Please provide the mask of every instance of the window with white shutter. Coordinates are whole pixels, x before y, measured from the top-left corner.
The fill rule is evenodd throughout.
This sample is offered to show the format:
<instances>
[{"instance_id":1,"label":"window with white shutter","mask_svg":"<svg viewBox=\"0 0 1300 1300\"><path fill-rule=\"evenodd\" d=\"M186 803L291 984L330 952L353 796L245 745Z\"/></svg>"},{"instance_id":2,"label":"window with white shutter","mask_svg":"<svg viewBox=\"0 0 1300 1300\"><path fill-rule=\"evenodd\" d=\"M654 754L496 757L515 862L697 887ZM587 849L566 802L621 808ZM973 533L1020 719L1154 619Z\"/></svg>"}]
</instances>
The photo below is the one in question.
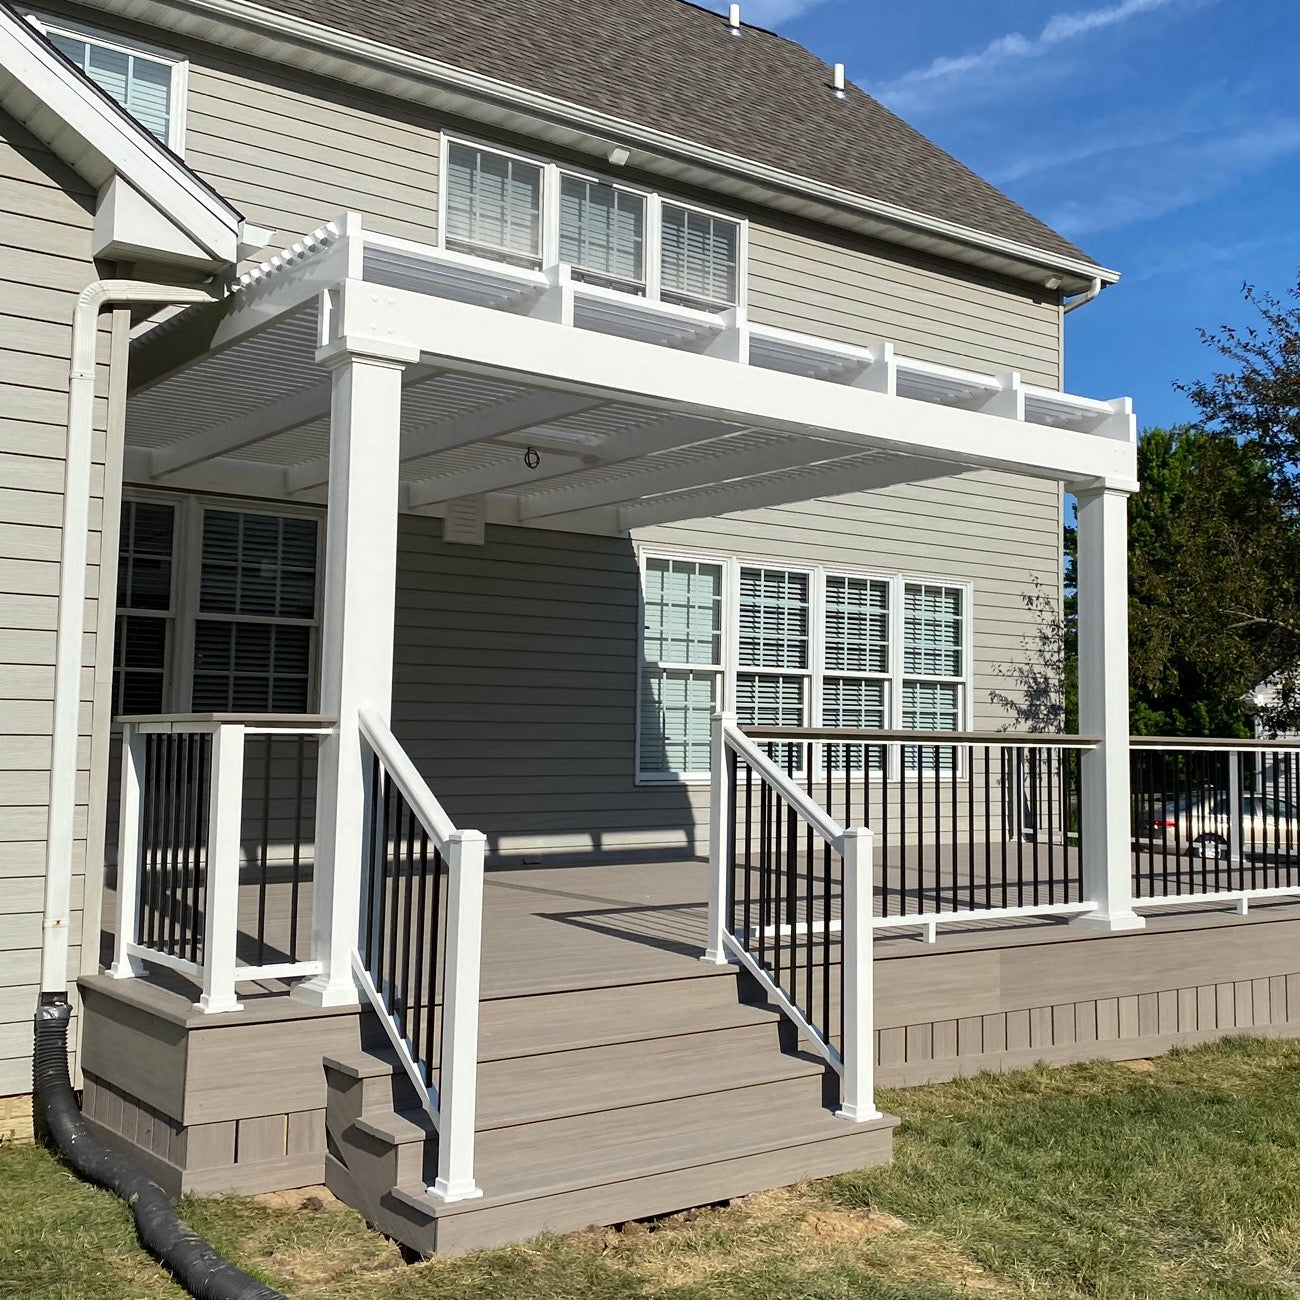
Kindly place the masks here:
<instances>
[{"instance_id":1,"label":"window with white shutter","mask_svg":"<svg viewBox=\"0 0 1300 1300\"><path fill-rule=\"evenodd\" d=\"M316 614L317 528L316 520L220 510L204 510L198 618L196 622L192 709L201 712L306 712L311 696L313 631Z\"/></svg>"},{"instance_id":2,"label":"window with white shutter","mask_svg":"<svg viewBox=\"0 0 1300 1300\"><path fill-rule=\"evenodd\" d=\"M559 236L559 260L570 265L577 278L640 294L645 292L645 236L646 200L644 196L609 184L566 174L560 180Z\"/></svg>"},{"instance_id":3,"label":"window with white shutter","mask_svg":"<svg viewBox=\"0 0 1300 1300\"><path fill-rule=\"evenodd\" d=\"M179 154L183 149L183 133L185 70L184 61L145 52L108 36L34 20L54 46L81 71L158 139Z\"/></svg>"},{"instance_id":4,"label":"window with white shutter","mask_svg":"<svg viewBox=\"0 0 1300 1300\"><path fill-rule=\"evenodd\" d=\"M739 574L736 698L736 710L741 726L800 726L806 724L810 674L810 574L777 569L742 567ZM796 746L772 750L774 756L785 768L798 763Z\"/></svg>"},{"instance_id":5,"label":"window with white shutter","mask_svg":"<svg viewBox=\"0 0 1300 1300\"><path fill-rule=\"evenodd\" d=\"M661 295L665 300L707 309L734 306L739 302L739 223L707 213L664 202L661 216Z\"/></svg>"},{"instance_id":6,"label":"window with white shutter","mask_svg":"<svg viewBox=\"0 0 1300 1300\"><path fill-rule=\"evenodd\" d=\"M649 558L644 566L642 597L643 616L638 768L643 778L654 780L709 771L711 718L719 706L722 668L723 606L723 567L718 564L674 558Z\"/></svg>"},{"instance_id":7,"label":"window with white shutter","mask_svg":"<svg viewBox=\"0 0 1300 1300\"><path fill-rule=\"evenodd\" d=\"M446 180L445 243L451 249L534 267L542 265L542 167L512 156L455 142L448 147Z\"/></svg>"},{"instance_id":8,"label":"window with white shutter","mask_svg":"<svg viewBox=\"0 0 1300 1300\"><path fill-rule=\"evenodd\" d=\"M164 711L169 650L173 633L173 558L175 510L170 504L124 501L120 529L111 713L156 714Z\"/></svg>"},{"instance_id":9,"label":"window with white shutter","mask_svg":"<svg viewBox=\"0 0 1300 1300\"><path fill-rule=\"evenodd\" d=\"M886 728L890 661L890 585L886 581L846 575L828 574L825 579L824 623L825 673L822 688L822 726L880 730ZM861 771L868 751L861 744L831 747L826 758L834 771ZM881 750L870 751L871 769L880 769Z\"/></svg>"}]
</instances>

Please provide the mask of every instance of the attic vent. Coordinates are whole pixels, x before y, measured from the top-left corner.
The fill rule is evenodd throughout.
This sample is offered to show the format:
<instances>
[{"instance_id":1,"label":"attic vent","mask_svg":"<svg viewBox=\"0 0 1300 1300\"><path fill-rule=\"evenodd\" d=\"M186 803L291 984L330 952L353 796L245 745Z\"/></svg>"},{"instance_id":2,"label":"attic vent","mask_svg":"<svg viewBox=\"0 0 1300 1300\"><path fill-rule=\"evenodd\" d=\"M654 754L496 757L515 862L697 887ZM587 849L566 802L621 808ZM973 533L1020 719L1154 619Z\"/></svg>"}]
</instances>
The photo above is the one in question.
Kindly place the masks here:
<instances>
[{"instance_id":1,"label":"attic vent","mask_svg":"<svg viewBox=\"0 0 1300 1300\"><path fill-rule=\"evenodd\" d=\"M729 9L729 25L733 33L739 33L742 25L741 16L741 5L738 3L731 3Z\"/></svg>"},{"instance_id":2,"label":"attic vent","mask_svg":"<svg viewBox=\"0 0 1300 1300\"><path fill-rule=\"evenodd\" d=\"M485 541L485 502L482 496L459 499L449 503L444 521L443 536L445 542L460 545L483 546Z\"/></svg>"},{"instance_id":3,"label":"attic vent","mask_svg":"<svg viewBox=\"0 0 1300 1300\"><path fill-rule=\"evenodd\" d=\"M844 63L837 63L834 67L833 84L833 88L837 98L846 98L846 71Z\"/></svg>"}]
</instances>

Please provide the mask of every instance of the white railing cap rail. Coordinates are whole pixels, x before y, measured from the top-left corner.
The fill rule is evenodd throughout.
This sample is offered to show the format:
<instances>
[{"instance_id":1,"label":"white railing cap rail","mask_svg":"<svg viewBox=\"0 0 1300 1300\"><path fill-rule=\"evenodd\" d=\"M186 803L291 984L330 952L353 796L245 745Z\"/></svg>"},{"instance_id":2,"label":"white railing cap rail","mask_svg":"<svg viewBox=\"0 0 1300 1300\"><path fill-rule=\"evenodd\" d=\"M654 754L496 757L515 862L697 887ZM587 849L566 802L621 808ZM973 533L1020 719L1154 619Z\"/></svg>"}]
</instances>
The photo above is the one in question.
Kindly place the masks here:
<instances>
[{"instance_id":1,"label":"white railing cap rail","mask_svg":"<svg viewBox=\"0 0 1300 1300\"><path fill-rule=\"evenodd\" d=\"M440 853L446 853L453 838L460 833L381 716L375 710L363 709L358 712L361 732L433 840Z\"/></svg>"},{"instance_id":2,"label":"white railing cap rail","mask_svg":"<svg viewBox=\"0 0 1300 1300\"><path fill-rule=\"evenodd\" d=\"M112 721L139 729L159 730L167 728L177 731L208 731L220 726L237 725L255 729L296 731L331 729L338 724L338 717L320 714L233 713L193 713L118 715Z\"/></svg>"},{"instance_id":3,"label":"white railing cap rail","mask_svg":"<svg viewBox=\"0 0 1300 1300\"><path fill-rule=\"evenodd\" d=\"M1133 736L1130 740L1130 748L1148 750L1236 750L1248 752L1275 751L1287 750L1300 752L1300 738L1273 739Z\"/></svg>"},{"instance_id":4,"label":"white railing cap rail","mask_svg":"<svg viewBox=\"0 0 1300 1300\"><path fill-rule=\"evenodd\" d=\"M748 763L751 768L780 793L785 800L816 832L839 852L843 851L844 828L837 823L786 774L754 745L750 739L739 729L729 726L724 729L725 743Z\"/></svg>"},{"instance_id":5,"label":"white railing cap rail","mask_svg":"<svg viewBox=\"0 0 1300 1300\"><path fill-rule=\"evenodd\" d=\"M1101 743L1100 737L1050 733L897 730L821 727L784 727L744 726L739 729L747 739L765 742L820 741L834 743L903 744L925 747L937 745L961 745L1027 747L1093 748Z\"/></svg>"}]
</instances>

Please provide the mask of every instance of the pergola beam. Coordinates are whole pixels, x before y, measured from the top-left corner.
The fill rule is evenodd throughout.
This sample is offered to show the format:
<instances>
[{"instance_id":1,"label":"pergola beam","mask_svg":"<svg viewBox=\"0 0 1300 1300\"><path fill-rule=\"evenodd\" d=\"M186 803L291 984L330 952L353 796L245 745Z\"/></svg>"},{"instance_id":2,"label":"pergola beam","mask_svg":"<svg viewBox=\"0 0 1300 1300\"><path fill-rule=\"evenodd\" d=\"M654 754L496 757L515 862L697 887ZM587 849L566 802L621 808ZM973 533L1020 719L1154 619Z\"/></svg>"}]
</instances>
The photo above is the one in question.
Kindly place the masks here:
<instances>
[{"instance_id":1,"label":"pergola beam","mask_svg":"<svg viewBox=\"0 0 1300 1300\"><path fill-rule=\"evenodd\" d=\"M409 485L408 508L415 510L467 496L513 490L527 493L541 483L568 476L583 469L615 465L663 451L721 438L735 431L733 426L699 419L670 417L632 428L628 432L609 436L583 453L543 449L541 465L535 470L529 470L520 457L441 476L434 476Z\"/></svg>"},{"instance_id":2,"label":"pergola beam","mask_svg":"<svg viewBox=\"0 0 1300 1300\"><path fill-rule=\"evenodd\" d=\"M403 428L400 460L406 462L499 437L581 413L604 403L589 397L542 389L427 424ZM328 481L329 465L327 456L289 468L286 475L286 487L291 494L308 491Z\"/></svg>"},{"instance_id":3,"label":"pergola beam","mask_svg":"<svg viewBox=\"0 0 1300 1300\"><path fill-rule=\"evenodd\" d=\"M519 504L521 522L628 502L698 486L703 478L715 484L827 461L840 460L853 454L840 443L819 443L813 438L791 437L761 446L728 446L738 434L716 443L718 454L666 465L651 460L644 468L615 480L576 485L524 497Z\"/></svg>"}]
</instances>

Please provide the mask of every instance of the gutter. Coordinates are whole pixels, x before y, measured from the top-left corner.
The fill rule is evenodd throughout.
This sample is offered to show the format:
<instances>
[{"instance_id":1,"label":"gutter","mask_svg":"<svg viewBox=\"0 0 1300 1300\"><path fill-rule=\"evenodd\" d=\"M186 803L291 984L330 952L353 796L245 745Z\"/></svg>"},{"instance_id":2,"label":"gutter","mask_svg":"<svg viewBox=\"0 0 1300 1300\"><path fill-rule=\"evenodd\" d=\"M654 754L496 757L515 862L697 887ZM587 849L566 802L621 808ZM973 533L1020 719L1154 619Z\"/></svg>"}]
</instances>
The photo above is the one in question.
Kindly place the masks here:
<instances>
[{"instance_id":1,"label":"gutter","mask_svg":"<svg viewBox=\"0 0 1300 1300\"><path fill-rule=\"evenodd\" d=\"M1087 305L1098 297L1103 287L1103 280L1097 276L1088 290L1065 303L1063 313L1068 314Z\"/></svg>"}]
</instances>

